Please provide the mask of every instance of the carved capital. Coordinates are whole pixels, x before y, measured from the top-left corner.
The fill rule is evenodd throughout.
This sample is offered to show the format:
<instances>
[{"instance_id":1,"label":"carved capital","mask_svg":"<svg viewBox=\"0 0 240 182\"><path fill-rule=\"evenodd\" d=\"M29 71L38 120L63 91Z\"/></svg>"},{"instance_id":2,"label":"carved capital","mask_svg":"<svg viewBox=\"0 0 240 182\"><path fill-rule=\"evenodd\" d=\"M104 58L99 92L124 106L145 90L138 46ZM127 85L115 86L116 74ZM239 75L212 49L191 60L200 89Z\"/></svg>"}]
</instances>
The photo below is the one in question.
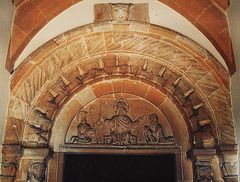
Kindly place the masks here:
<instances>
[{"instance_id":1,"label":"carved capital","mask_svg":"<svg viewBox=\"0 0 240 182\"><path fill-rule=\"evenodd\" d=\"M18 145L2 145L2 156L1 169L0 174L6 177L14 177L19 166L19 157L21 154L21 147Z\"/></svg>"},{"instance_id":2,"label":"carved capital","mask_svg":"<svg viewBox=\"0 0 240 182\"><path fill-rule=\"evenodd\" d=\"M194 175L194 180L197 181L223 181L220 170L219 166L219 162L218 157L216 154L216 150L214 149L195 149L188 152L188 157L192 159L193 163Z\"/></svg>"},{"instance_id":3,"label":"carved capital","mask_svg":"<svg viewBox=\"0 0 240 182\"><path fill-rule=\"evenodd\" d=\"M194 179L197 181L211 181L213 180L213 176L212 167L210 161L198 160L197 160L194 165L195 165L194 172Z\"/></svg>"},{"instance_id":4,"label":"carved capital","mask_svg":"<svg viewBox=\"0 0 240 182\"><path fill-rule=\"evenodd\" d=\"M239 164L238 159L237 150L236 146L232 145L233 146L225 146L221 147L221 151L222 155L220 159L220 167L222 171L224 178L225 181L238 181L239 169Z\"/></svg>"},{"instance_id":5,"label":"carved capital","mask_svg":"<svg viewBox=\"0 0 240 182\"><path fill-rule=\"evenodd\" d=\"M48 162L47 157L49 154L49 149L23 149L23 154L20 160L19 170L17 172L15 181L40 181L42 182L45 181L45 175L47 163Z\"/></svg>"}]
</instances>

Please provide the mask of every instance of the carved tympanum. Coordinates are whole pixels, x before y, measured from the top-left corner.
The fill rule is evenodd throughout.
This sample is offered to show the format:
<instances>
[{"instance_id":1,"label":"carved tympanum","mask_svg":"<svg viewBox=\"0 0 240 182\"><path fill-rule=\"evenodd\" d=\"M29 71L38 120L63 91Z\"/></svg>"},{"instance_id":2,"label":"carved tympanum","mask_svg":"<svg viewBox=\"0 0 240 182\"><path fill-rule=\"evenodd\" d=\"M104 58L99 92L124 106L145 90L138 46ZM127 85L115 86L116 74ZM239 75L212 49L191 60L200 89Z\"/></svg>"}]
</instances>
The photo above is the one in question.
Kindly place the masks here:
<instances>
[{"instance_id":1,"label":"carved tympanum","mask_svg":"<svg viewBox=\"0 0 240 182\"><path fill-rule=\"evenodd\" d=\"M124 97L124 98L113 99L112 95L97 99L83 108L77 113L70 126L66 138L66 143L79 144L109 144L120 145L143 144L161 144L165 143L172 144L174 143L172 131L168 123L161 112L154 106L143 99L133 95L124 94L119 95L115 94L115 96Z\"/></svg>"}]
</instances>

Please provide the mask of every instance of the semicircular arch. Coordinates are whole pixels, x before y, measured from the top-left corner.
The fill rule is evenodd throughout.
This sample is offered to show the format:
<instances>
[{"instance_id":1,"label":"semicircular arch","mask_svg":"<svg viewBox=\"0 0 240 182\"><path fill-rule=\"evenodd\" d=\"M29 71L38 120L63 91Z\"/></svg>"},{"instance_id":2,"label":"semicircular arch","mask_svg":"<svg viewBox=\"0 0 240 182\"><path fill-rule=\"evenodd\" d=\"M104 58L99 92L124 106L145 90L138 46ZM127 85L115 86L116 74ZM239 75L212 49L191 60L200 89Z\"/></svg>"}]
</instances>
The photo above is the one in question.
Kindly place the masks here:
<instances>
[{"instance_id":1,"label":"semicircular arch","mask_svg":"<svg viewBox=\"0 0 240 182\"><path fill-rule=\"evenodd\" d=\"M225 69L204 49L189 39L177 33L158 26L136 22L132 22L125 24L103 22L99 24L91 24L67 32L57 37L52 41L48 42L28 57L18 70L14 73L11 83L11 99L9 107L9 117L20 119L25 127L23 134L23 144L27 141L26 138L36 135L35 139L31 139L34 146L39 146L39 139L44 141L43 146L48 142L47 133L52 126L55 116L58 112L59 108L64 104L75 91L81 87L85 87L91 82L99 82L109 79L118 78L136 79L137 81L146 82L154 88L160 89L164 93L168 94L169 100L174 100L179 109L183 111L182 114L190 124L188 129L193 133L204 132L206 128L212 128L214 136L218 139L217 144L235 144L234 127L231 118L231 104L229 90L229 76ZM46 130L46 135L39 134L32 132L37 129ZM197 147L212 147L212 145L202 144ZM21 112L15 108L22 108ZM222 112L226 116L223 119ZM44 126L41 122L46 122ZM225 123L228 122L227 129Z\"/></svg>"}]
</instances>

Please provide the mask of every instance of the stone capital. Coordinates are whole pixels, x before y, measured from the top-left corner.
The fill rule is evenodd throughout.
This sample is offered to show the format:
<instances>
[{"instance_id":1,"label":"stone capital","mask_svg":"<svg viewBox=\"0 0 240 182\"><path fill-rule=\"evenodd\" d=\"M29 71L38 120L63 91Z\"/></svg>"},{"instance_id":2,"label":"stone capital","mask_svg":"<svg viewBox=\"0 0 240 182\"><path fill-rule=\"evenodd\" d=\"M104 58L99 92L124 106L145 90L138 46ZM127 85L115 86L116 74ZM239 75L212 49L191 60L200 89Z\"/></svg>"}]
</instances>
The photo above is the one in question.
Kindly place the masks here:
<instances>
[{"instance_id":1,"label":"stone capital","mask_svg":"<svg viewBox=\"0 0 240 182\"><path fill-rule=\"evenodd\" d=\"M232 182L238 181L239 169L238 155L237 146L235 145L231 145L229 146L224 146L220 147L221 152L220 161L220 167L222 171L224 178L225 181Z\"/></svg>"},{"instance_id":2,"label":"stone capital","mask_svg":"<svg viewBox=\"0 0 240 182\"><path fill-rule=\"evenodd\" d=\"M0 175L2 175L2 178L0 179L14 178L14 177L19 166L19 162L18 160L21 154L21 149L20 145L2 145L2 159L0 169Z\"/></svg>"},{"instance_id":3,"label":"stone capital","mask_svg":"<svg viewBox=\"0 0 240 182\"><path fill-rule=\"evenodd\" d=\"M194 176L194 180L197 181L219 181L223 182L222 175L221 177L221 172L219 166L219 160L217 155L216 154L216 149L194 149L188 152L188 157L193 160Z\"/></svg>"},{"instance_id":4,"label":"stone capital","mask_svg":"<svg viewBox=\"0 0 240 182\"><path fill-rule=\"evenodd\" d=\"M45 179L45 172L47 163L46 158L49 154L49 149L45 148L25 148L21 150L23 151L23 153L19 163L19 170L17 171L15 181L19 182L22 181L44 181Z\"/></svg>"}]
</instances>

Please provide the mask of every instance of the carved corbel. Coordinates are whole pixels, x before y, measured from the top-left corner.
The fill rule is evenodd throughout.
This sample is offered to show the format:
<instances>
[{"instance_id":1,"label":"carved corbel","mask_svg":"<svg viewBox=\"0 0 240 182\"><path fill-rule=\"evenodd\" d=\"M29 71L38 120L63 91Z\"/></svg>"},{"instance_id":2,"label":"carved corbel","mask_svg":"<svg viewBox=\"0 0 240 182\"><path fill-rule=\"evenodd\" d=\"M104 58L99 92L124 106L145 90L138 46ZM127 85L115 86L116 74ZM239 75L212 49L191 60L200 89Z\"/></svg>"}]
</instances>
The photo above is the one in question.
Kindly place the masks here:
<instances>
[{"instance_id":1,"label":"carved corbel","mask_svg":"<svg viewBox=\"0 0 240 182\"><path fill-rule=\"evenodd\" d=\"M61 78L64 84L67 86L72 83L63 76L61 76Z\"/></svg>"}]
</instances>

